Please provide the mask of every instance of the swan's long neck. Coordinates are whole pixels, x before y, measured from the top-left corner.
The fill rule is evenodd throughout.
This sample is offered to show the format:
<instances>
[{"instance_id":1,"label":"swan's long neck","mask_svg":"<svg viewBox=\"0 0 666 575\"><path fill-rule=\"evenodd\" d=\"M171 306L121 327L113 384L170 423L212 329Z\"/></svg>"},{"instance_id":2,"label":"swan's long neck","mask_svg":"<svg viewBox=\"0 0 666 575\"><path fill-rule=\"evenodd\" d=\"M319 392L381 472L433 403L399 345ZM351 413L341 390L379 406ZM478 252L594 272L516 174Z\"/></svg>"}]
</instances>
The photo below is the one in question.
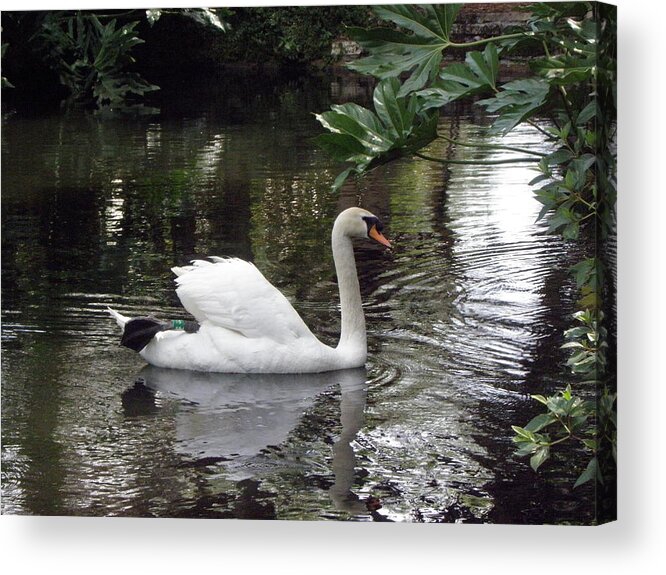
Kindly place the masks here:
<instances>
[{"instance_id":1,"label":"swan's long neck","mask_svg":"<svg viewBox=\"0 0 666 575\"><path fill-rule=\"evenodd\" d=\"M340 341L337 348L340 352L362 358L360 365L365 362L367 351L366 331L358 278L352 243L351 239L340 230L338 226L334 226L332 236L332 249L338 281L341 309L341 332Z\"/></svg>"}]
</instances>

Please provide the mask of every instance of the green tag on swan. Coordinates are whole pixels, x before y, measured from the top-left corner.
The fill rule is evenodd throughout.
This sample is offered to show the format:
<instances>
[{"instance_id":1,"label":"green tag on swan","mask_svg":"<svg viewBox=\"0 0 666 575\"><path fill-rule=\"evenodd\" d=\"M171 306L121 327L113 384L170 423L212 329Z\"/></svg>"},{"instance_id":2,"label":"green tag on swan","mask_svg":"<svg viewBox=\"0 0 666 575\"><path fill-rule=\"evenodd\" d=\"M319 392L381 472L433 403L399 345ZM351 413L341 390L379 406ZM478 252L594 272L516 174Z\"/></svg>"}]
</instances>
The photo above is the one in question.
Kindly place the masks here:
<instances>
[{"instance_id":1,"label":"green tag on swan","mask_svg":"<svg viewBox=\"0 0 666 575\"><path fill-rule=\"evenodd\" d=\"M170 324L165 324L168 326L166 329L179 330L183 330L188 333L196 333L199 329L199 325L196 321L178 320L171 320Z\"/></svg>"}]
</instances>

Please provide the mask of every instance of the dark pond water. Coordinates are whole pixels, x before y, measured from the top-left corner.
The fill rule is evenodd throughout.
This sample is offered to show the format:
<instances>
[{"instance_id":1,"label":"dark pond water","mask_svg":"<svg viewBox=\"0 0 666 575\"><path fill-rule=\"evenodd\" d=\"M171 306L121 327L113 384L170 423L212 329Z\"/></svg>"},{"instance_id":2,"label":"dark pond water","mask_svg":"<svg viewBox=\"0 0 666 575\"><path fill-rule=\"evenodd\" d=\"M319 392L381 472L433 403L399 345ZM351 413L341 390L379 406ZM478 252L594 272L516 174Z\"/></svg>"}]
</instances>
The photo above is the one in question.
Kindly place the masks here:
<instances>
[{"instance_id":1,"label":"dark pond water","mask_svg":"<svg viewBox=\"0 0 666 575\"><path fill-rule=\"evenodd\" d=\"M453 166L450 170L419 160L397 162L334 195L329 188L339 168L311 143L319 128L313 115L336 101L366 101L370 90L359 80L324 76L279 82L228 81L171 97L157 116L117 119L76 113L41 115L4 111L2 126L2 510L6 514L531 523L588 523L594 514L592 488L571 489L579 470L553 462L538 475L513 455L511 424L525 424L538 410L528 394L550 392L568 381L558 340L574 305L567 270L576 257L535 221L539 208L527 183L534 175L529 164L486 167ZM395 250L360 244L356 250L368 327L369 359L365 369L310 376L251 376L202 374L147 368L136 354L119 346L119 330L104 312L108 304L129 315L150 314L166 318L185 317L174 292L170 267L205 255L232 255L250 259L287 295L318 337L334 344L339 328L336 285L329 243L331 225L339 210L359 203L383 218ZM491 139L485 118L463 113L442 118L440 132L454 137ZM428 151L433 156L498 158L499 154L437 143ZM510 145L542 147L538 132L522 128L510 136Z\"/></svg>"}]
</instances>

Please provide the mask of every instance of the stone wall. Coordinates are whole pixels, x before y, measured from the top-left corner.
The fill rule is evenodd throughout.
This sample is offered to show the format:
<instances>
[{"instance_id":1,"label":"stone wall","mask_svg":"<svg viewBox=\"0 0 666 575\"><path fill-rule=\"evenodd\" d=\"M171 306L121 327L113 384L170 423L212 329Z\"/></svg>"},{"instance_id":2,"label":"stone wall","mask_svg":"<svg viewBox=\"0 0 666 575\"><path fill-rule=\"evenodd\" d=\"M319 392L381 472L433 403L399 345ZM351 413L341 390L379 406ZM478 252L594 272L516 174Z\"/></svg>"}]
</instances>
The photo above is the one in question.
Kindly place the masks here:
<instances>
[{"instance_id":1,"label":"stone wall","mask_svg":"<svg viewBox=\"0 0 666 575\"><path fill-rule=\"evenodd\" d=\"M466 4L462 7L452 31L455 41L470 41L481 38L499 35L509 27L522 25L529 19L529 12L521 11L521 7L528 7L531 3L518 2L516 3L490 3Z\"/></svg>"}]
</instances>

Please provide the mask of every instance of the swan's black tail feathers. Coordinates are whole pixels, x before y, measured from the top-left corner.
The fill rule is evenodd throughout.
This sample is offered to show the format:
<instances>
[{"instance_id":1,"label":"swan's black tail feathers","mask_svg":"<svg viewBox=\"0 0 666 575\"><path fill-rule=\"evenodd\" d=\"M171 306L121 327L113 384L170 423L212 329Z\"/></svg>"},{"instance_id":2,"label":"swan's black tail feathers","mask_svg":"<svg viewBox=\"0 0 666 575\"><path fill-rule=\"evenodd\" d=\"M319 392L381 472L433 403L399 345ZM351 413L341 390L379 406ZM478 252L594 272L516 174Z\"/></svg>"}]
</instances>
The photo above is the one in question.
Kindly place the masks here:
<instances>
[{"instance_id":1,"label":"swan's black tail feathers","mask_svg":"<svg viewBox=\"0 0 666 575\"><path fill-rule=\"evenodd\" d=\"M197 332L200 326L196 321L175 320L164 322L152 317L139 317L131 319L125 324L123 333L120 344L138 352L142 350L153 338L158 332L169 330L182 330L188 333L193 333Z\"/></svg>"},{"instance_id":2,"label":"swan's black tail feathers","mask_svg":"<svg viewBox=\"0 0 666 575\"><path fill-rule=\"evenodd\" d=\"M171 323L163 322L152 317L138 317L129 320L125 325L121 341L121 345L138 352L144 348L157 333L167 330L171 328Z\"/></svg>"}]
</instances>

